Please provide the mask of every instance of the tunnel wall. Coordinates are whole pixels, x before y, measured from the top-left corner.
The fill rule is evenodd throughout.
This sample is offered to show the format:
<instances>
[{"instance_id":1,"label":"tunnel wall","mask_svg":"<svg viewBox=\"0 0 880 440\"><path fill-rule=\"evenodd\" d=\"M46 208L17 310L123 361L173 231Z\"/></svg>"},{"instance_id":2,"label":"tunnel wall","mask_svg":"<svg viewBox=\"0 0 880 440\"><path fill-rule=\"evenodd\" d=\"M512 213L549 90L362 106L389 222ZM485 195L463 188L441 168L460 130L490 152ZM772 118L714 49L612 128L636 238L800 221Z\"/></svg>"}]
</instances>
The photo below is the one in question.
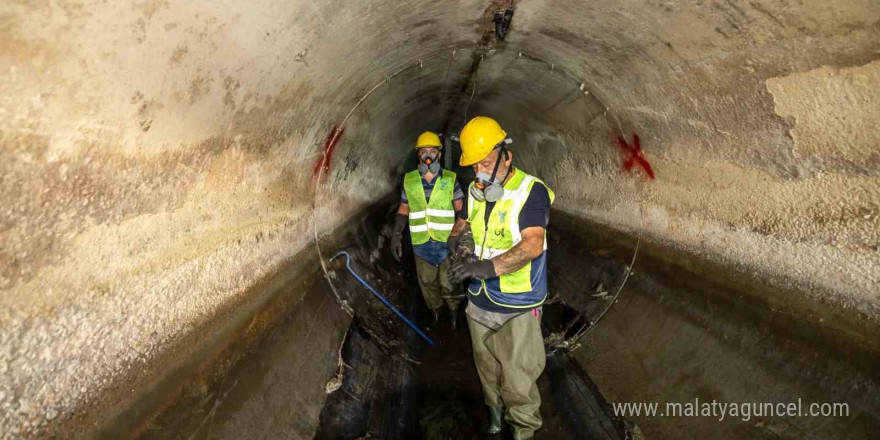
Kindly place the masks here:
<instances>
[{"instance_id":1,"label":"tunnel wall","mask_svg":"<svg viewBox=\"0 0 880 440\"><path fill-rule=\"evenodd\" d=\"M391 173L402 149L399 145L416 106L399 104L417 94L418 75L400 76L400 87L372 97L368 114L359 113L332 146L332 135L353 105L378 82L442 47L447 58L463 35L468 38L485 5L427 6L418 2L262 2L88 2L7 2L2 5L2 176L0 279L3 325L0 364L5 380L0 383L0 431L28 437L100 426L110 409L128 402L186 348L210 340L211 329L262 295L255 286L280 270L298 270L293 257L319 233L330 231L393 187ZM338 150L319 180L328 184L316 207L313 190L321 150ZM418 111L419 121L440 126L440 112ZM426 26L441 20L445 25L424 38Z\"/></svg>"},{"instance_id":2,"label":"tunnel wall","mask_svg":"<svg viewBox=\"0 0 880 440\"><path fill-rule=\"evenodd\" d=\"M543 65L517 69L504 59L476 93L477 113L497 114L516 133L525 168L531 167L560 191L558 208L634 233L659 239L679 249L724 262L779 285L818 295L833 295L833 301L877 316L878 204L877 182L880 153L876 138L878 114L877 4L866 2L814 4L716 2L703 4L669 2L655 7L635 2L594 2L578 7L576 2L522 2L517 9L516 26L505 43L520 53L544 59ZM573 112L590 121L596 114L575 108L576 83L554 90L528 90L520 85L551 76L551 62L581 78L586 91L608 110L585 127L570 120ZM632 154L615 144L621 134L631 147L633 134L637 134L653 179L638 162L626 173L622 166Z\"/></svg>"},{"instance_id":3,"label":"tunnel wall","mask_svg":"<svg viewBox=\"0 0 880 440\"><path fill-rule=\"evenodd\" d=\"M720 261L762 282L774 283L862 318L877 319L880 228L877 142L880 6L871 0L790 2L519 1L506 43L491 39L491 14L507 1L419 2L415 1L179 2L4 3L0 8L0 85L3 191L0 201L2 332L0 403L4 409L0 430L25 436L101 423L101 408L125 402L176 353L173 348L209 337L202 331L258 297L255 285L280 270L295 270L297 252L397 186L403 159L418 131L455 129L467 113L494 115L509 129L520 166L547 180L558 193L557 208L700 257ZM636 132L655 179L637 162L627 173L622 168L631 153L614 143L623 134L630 144Z\"/></svg>"},{"instance_id":4,"label":"tunnel wall","mask_svg":"<svg viewBox=\"0 0 880 440\"><path fill-rule=\"evenodd\" d=\"M554 251L550 256L550 282L560 299L597 323L581 336L573 353L609 402L659 402L661 416L631 413L629 418L648 439L707 438L869 438L878 428L880 352L880 330L875 326L854 327L852 322L834 317L825 305L780 302L769 286L744 290L740 281L701 275L713 269L700 267L711 263L695 258L683 265L684 253L674 262L664 257L664 246L643 240L633 264L631 257L635 243L596 223L585 231L583 219L556 211L547 241ZM802 402L802 407L829 402L846 403L846 412L836 417L805 417L807 412L791 415L763 411L737 417L670 418L670 404L695 401L704 402ZM633 265L634 269L624 281L621 273L616 280L608 265ZM608 298L594 292L601 289L614 294L622 282L624 286L619 295ZM549 305L545 316L552 317L554 305Z\"/></svg>"}]
</instances>

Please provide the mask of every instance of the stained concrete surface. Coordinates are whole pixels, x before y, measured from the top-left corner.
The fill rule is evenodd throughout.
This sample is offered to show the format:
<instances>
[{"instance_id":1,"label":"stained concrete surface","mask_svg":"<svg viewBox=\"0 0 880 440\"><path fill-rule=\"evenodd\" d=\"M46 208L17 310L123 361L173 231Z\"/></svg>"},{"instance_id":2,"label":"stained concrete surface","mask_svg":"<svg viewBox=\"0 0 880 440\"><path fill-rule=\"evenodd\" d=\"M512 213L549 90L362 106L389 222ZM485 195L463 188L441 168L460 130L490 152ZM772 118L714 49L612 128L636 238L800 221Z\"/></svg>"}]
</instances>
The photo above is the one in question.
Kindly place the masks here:
<instances>
[{"instance_id":1,"label":"stained concrete surface","mask_svg":"<svg viewBox=\"0 0 880 440\"><path fill-rule=\"evenodd\" d=\"M85 436L111 422L112 409L129 405L187 354L180 347L201 346L240 309L262 301L261 283L288 265L319 234L329 233L394 189L416 134L426 129L455 131L466 115L487 114L498 118L512 135L519 165L545 179L558 192L557 208L631 238L647 237L685 258L707 261L732 270L754 286L769 286L787 292L782 303L798 305L790 313L875 329L880 318L880 233L876 89L880 35L880 8L876 1L612 1L541 0L432 2L320 0L260 3L84 0L76 3L6 2L0 5L0 207L0 374L0 432L9 437ZM636 133L657 178L650 180L639 167L624 173L625 155L613 140ZM492 39L492 13L509 5L517 10L504 43ZM346 122L321 179L311 176L333 130ZM842 333L842 342L860 341L860 333Z\"/></svg>"},{"instance_id":2,"label":"stained concrete surface","mask_svg":"<svg viewBox=\"0 0 880 440\"><path fill-rule=\"evenodd\" d=\"M139 437L146 439L184 438L189 439L234 438L312 438L317 427L317 421L325 396L325 382L338 370L338 351L350 319L336 304L332 294L319 276L314 276L311 283L295 286L307 292L301 302L296 305L284 322L272 330L254 352L248 354L227 373L204 381L165 414L149 422ZM132 436L130 420L120 420L116 432L104 432L102 438L118 438Z\"/></svg>"},{"instance_id":3,"label":"stained concrete surface","mask_svg":"<svg viewBox=\"0 0 880 440\"><path fill-rule=\"evenodd\" d=\"M618 300L598 324L582 338L583 347L573 353L610 402L652 402L665 403L706 402L802 402L804 409L811 403L847 403L848 415L835 417L771 416L764 414L743 420L736 417L631 417L646 438L830 438L851 439L872 438L880 426L880 375L880 355L875 328L846 327L853 323L833 323L814 316L791 313L791 305L775 302L769 289L760 292L737 290L731 274L716 269L712 274L673 256L660 254L644 243ZM590 228L557 214L557 227L550 231L556 251L550 254L551 282L563 301L593 317L598 316L592 286L602 282L613 294L619 284L608 284L600 268L616 260L623 264L636 243L628 243L596 226ZM842 342L840 332L858 332L856 341ZM570 288L573 279L586 284L583 288Z\"/></svg>"},{"instance_id":4,"label":"stained concrete surface","mask_svg":"<svg viewBox=\"0 0 880 440\"><path fill-rule=\"evenodd\" d=\"M394 262L388 251L386 218L393 218L394 210L381 208L367 213L347 230L346 239L334 241L354 255L354 269L429 334L437 345L431 346L407 329L345 271L339 261L328 264L333 283L356 314L342 341L339 337L350 321L335 301L335 295L319 269L304 280L289 284L285 289L306 292L283 321L267 331L268 336L252 349L241 344L228 349L230 368L183 386L188 392L163 403L142 402L141 414L124 413L117 418L116 426L99 434L100 438L184 438L193 439L256 438L306 438L327 439L385 438L463 439L482 438L480 433L487 420L479 382L471 356L463 303L457 312L462 328L452 332L447 315L435 326L418 292L411 252L407 251L402 265ZM577 363L567 353L550 349L546 373L539 379L545 422L538 439L624 438L627 431L622 419L613 418L610 406ZM545 309L545 334L560 332L568 323L569 316L558 312L564 306L555 304ZM621 265L606 265L598 270L611 276L620 276Z\"/></svg>"},{"instance_id":5,"label":"stained concrete surface","mask_svg":"<svg viewBox=\"0 0 880 440\"><path fill-rule=\"evenodd\" d=\"M298 265L309 269L296 277L280 277L274 298L256 314L246 314L243 323L231 332L212 335L216 348L212 351L189 349L190 364L169 372L169 377L130 407L117 412L111 424L94 435L98 438L185 438L189 439L234 438L310 438L315 435L324 400L335 377L341 378L350 368L342 361L344 345L352 318L342 305L347 303L356 313L355 325L375 341L372 348L377 352L399 350L402 345L402 327L382 305L374 301L348 276L340 259L329 267L336 282L329 284L317 253L310 251L299 257ZM392 294L389 299L398 301L394 293L403 290L403 285L378 266L369 270L357 262L371 262L384 217L389 214L383 203L379 207L365 211L338 230L336 236L326 241L323 245L349 250L356 260L353 264L372 284ZM391 257L385 254L386 266Z\"/></svg>"},{"instance_id":6,"label":"stained concrete surface","mask_svg":"<svg viewBox=\"0 0 880 440\"><path fill-rule=\"evenodd\" d=\"M646 438L869 438L879 427L877 335L865 334L866 341L843 343L838 334L847 323L826 323L787 312L791 306L735 289L736 283L725 282L730 273L710 273L640 241L636 255L634 242L556 211L550 231L550 284L554 295L545 307L545 340L548 345L548 365L539 381L545 425L537 438L619 438L642 435ZM333 439L380 438L485 438L478 433L486 420L466 330L451 331L446 316L434 327L419 295L408 251L402 266L393 264L382 236L389 232L367 224L356 227L358 238L347 248L357 256L356 269L421 326L438 344L431 347L391 317L375 319L383 307L362 288L346 279L340 265L330 265L336 283L351 301L359 295L366 300L355 305L356 319L334 358L325 348L324 369L302 369L302 351L335 341L331 334L309 339L313 330L334 324L315 322L336 308L318 314L333 296L325 283L310 284L304 304L228 375L215 379L216 392L203 391L198 406L183 402L171 411L173 423L163 422L146 433L148 438L240 438L244 432L257 438L284 437ZM747 421L730 416L720 421L713 417L616 417L609 402L689 402L696 398L701 401L738 402L845 402L850 414L836 417L751 416ZM291 397L305 391L314 392L331 392L322 406ZM380 209L366 218L385 217L393 216L393 210ZM298 411L318 411L321 415L307 422ZM316 315L310 320L298 318L297 313ZM337 333L348 320L335 323ZM463 305L457 318L464 323ZM327 368L335 358L338 369Z\"/></svg>"}]
</instances>

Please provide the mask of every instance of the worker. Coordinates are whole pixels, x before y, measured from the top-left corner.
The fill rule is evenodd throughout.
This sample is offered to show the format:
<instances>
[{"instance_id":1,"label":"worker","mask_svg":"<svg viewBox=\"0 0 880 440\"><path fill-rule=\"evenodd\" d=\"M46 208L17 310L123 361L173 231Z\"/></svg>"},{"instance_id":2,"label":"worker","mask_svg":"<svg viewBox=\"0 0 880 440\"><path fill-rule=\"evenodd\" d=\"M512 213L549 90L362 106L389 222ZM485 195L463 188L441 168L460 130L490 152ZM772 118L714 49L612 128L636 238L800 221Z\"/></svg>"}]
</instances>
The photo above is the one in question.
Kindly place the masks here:
<instances>
[{"instance_id":1,"label":"worker","mask_svg":"<svg viewBox=\"0 0 880 440\"><path fill-rule=\"evenodd\" d=\"M391 245L392 254L398 262L402 257L403 231L408 223L414 253L417 276L425 303L432 312L434 326L439 321L441 309L445 303L448 308L453 330L457 328L456 311L465 294L454 292L448 277L450 262L448 258L447 240L453 227L457 213L463 213L463 203L464 195L454 173L442 168L439 160L442 148L439 136L432 132L424 132L418 137L415 147L419 160L417 169L405 174L402 193L393 230Z\"/></svg>"},{"instance_id":2,"label":"worker","mask_svg":"<svg viewBox=\"0 0 880 440\"><path fill-rule=\"evenodd\" d=\"M547 297L547 244L545 235L554 194L542 181L513 166L514 153L507 149L510 140L497 121L487 117L475 117L464 126L460 135L461 154L460 165L473 167L476 177L467 194L467 214L457 220L449 241L450 252L457 254L464 241L460 239L468 225L472 234L474 258L454 262L450 272L453 283L471 279L468 289L467 321L472 342L474 359L489 412L488 433L499 433L502 428L502 417L510 426L515 439L531 439L542 424L539 389L536 382L545 367L545 353L541 328L542 305Z\"/></svg>"}]
</instances>

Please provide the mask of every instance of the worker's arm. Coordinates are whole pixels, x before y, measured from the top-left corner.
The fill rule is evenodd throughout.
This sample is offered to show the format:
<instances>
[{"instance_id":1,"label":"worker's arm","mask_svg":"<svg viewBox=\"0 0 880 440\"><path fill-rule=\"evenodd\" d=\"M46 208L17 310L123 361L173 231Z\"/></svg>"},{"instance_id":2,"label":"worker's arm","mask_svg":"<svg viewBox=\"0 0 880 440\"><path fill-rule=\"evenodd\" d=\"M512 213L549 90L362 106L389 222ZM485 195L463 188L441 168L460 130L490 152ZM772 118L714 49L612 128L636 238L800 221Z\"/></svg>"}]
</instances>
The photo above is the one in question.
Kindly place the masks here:
<instances>
[{"instance_id":1,"label":"worker's arm","mask_svg":"<svg viewBox=\"0 0 880 440\"><path fill-rule=\"evenodd\" d=\"M467 220L462 218L461 219L461 215L457 215L462 212L463 206L463 200L459 199L453 201L453 207L455 212L457 213L455 222L452 230L450 236L457 236L461 234L467 225Z\"/></svg>"},{"instance_id":2,"label":"worker's arm","mask_svg":"<svg viewBox=\"0 0 880 440\"><path fill-rule=\"evenodd\" d=\"M391 248L392 254L397 261L400 261L402 254L402 244L403 234L408 222L408 215L410 210L408 204L404 202L401 202L398 209L392 229L391 244Z\"/></svg>"},{"instance_id":3,"label":"worker's arm","mask_svg":"<svg viewBox=\"0 0 880 440\"><path fill-rule=\"evenodd\" d=\"M511 273L522 268L530 261L542 255L544 247L545 229L549 222L550 201L548 191L542 186L535 185L532 190L520 214L519 221L522 240L506 252L491 259L456 263L450 270L450 279L456 282L469 278L483 280Z\"/></svg>"},{"instance_id":4,"label":"worker's arm","mask_svg":"<svg viewBox=\"0 0 880 440\"><path fill-rule=\"evenodd\" d=\"M467 221L459 218L457 218L451 232L451 236L457 236L461 234L467 226L468 225Z\"/></svg>"},{"instance_id":5,"label":"worker's arm","mask_svg":"<svg viewBox=\"0 0 880 440\"><path fill-rule=\"evenodd\" d=\"M453 206L454 210L456 213L460 212L463 208L463 199L453 200Z\"/></svg>"},{"instance_id":6,"label":"worker's arm","mask_svg":"<svg viewBox=\"0 0 880 440\"><path fill-rule=\"evenodd\" d=\"M495 275L498 276L514 272L525 266L529 262L540 256L543 252L545 228L535 226L521 230L522 241L506 252L492 259L495 270Z\"/></svg>"},{"instance_id":7,"label":"worker's arm","mask_svg":"<svg viewBox=\"0 0 880 440\"><path fill-rule=\"evenodd\" d=\"M545 233L549 220L549 215L551 203L548 191L544 185L534 185L519 215L519 222L522 239L519 243L506 252L492 259L497 276L511 273L524 267L528 262L537 258L543 253L545 240Z\"/></svg>"},{"instance_id":8,"label":"worker's arm","mask_svg":"<svg viewBox=\"0 0 880 440\"><path fill-rule=\"evenodd\" d=\"M530 261L540 256L543 250L545 228L536 226L526 228L521 231L522 241L506 252L490 260L465 261L454 264L450 271L450 280L457 282L470 278L483 280L511 273L523 267Z\"/></svg>"},{"instance_id":9,"label":"worker's arm","mask_svg":"<svg viewBox=\"0 0 880 440\"><path fill-rule=\"evenodd\" d=\"M409 205L405 202L401 202L398 208L397 214L395 217L395 222L393 228L393 235L401 235L406 226L408 222L408 215L410 211Z\"/></svg>"}]
</instances>

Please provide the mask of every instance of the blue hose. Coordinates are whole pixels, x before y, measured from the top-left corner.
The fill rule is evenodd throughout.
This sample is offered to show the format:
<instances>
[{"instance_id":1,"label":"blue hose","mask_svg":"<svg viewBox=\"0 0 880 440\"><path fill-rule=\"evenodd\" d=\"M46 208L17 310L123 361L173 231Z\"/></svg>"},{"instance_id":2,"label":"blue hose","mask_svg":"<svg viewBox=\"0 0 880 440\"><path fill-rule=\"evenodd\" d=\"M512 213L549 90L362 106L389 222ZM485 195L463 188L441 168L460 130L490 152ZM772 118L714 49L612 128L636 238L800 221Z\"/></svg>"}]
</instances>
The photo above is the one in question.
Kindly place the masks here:
<instances>
[{"instance_id":1,"label":"blue hose","mask_svg":"<svg viewBox=\"0 0 880 440\"><path fill-rule=\"evenodd\" d=\"M397 309L379 293L375 290L363 279L354 271L350 265L351 258L347 251L341 251L334 255L330 260L333 260L341 255L346 256L346 267L349 272L363 285L375 296L410 327L415 331L431 345L435 345L434 341L431 339Z\"/></svg>"}]
</instances>

